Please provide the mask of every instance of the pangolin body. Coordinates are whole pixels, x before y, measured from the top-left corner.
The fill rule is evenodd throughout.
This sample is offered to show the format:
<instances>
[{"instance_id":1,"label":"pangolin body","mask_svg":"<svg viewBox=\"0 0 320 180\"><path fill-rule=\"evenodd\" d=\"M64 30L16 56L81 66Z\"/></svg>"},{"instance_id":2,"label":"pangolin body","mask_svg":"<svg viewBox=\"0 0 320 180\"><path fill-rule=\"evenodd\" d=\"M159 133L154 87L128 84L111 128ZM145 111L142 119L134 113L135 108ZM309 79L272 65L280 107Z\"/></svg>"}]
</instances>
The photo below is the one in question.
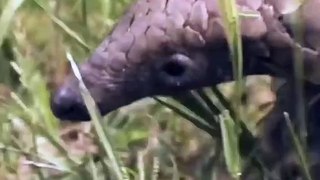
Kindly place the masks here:
<instances>
[{"instance_id":1,"label":"pangolin body","mask_svg":"<svg viewBox=\"0 0 320 180\"><path fill-rule=\"evenodd\" d=\"M86 62L80 66L80 71L87 86L103 115L117 108L128 104L143 97L157 95L173 95L179 92L232 80L232 64L223 24L222 12L219 8L218 0L139 0L131 6L110 34L100 45ZM318 51L320 44L320 26L316 12L320 7L320 0L305 0L302 4L296 0L236 0L237 6L240 15L241 27L241 34L243 43L244 75L257 74L269 74L277 76L292 76L294 57L294 52L300 52L303 56L303 61L305 69L305 79L313 83L320 83L320 62ZM76 78L71 74L62 86L52 98L52 110L58 118L71 120L90 120L80 94ZM294 30L301 22L305 23L302 27L302 41L295 40Z\"/></svg>"}]
</instances>

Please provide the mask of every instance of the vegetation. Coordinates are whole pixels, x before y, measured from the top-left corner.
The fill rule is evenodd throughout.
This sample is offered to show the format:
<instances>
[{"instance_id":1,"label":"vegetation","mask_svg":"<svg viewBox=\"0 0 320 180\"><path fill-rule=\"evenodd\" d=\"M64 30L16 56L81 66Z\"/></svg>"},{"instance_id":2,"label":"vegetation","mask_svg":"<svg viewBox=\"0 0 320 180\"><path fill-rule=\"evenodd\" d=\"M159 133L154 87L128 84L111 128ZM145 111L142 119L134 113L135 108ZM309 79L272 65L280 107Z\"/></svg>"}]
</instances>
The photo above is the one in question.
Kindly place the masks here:
<instances>
[{"instance_id":1,"label":"vegetation","mask_svg":"<svg viewBox=\"0 0 320 180\"><path fill-rule=\"evenodd\" d=\"M259 120L272 108L275 98L270 88L270 78L265 76L250 77L247 81L242 82L241 40L239 34L237 14L232 1L222 3L221 6L224 10L224 20L227 25L230 44L233 54L237 83L229 83L186 93L184 97L175 99L162 97L148 98L113 112L105 117L100 117L85 87L82 85L83 95L92 116L92 122L77 123L61 122L52 115L49 102L51 93L62 81L71 63L83 61L104 38L132 0L71 0L67 1L51 0L0 0L0 46L0 156L0 179L151 179L213 179L228 175L239 180L243 170L252 163L254 158L248 156L254 147L255 137L259 135ZM251 94L246 102L241 101L242 92ZM262 176L267 176L262 164L260 168ZM295 140L298 150L300 146L299 140ZM72 69L76 74L77 70L75 65ZM303 157L303 151L300 147L301 157ZM241 142L244 137L246 144ZM250 148L250 152L244 151Z\"/></svg>"}]
</instances>

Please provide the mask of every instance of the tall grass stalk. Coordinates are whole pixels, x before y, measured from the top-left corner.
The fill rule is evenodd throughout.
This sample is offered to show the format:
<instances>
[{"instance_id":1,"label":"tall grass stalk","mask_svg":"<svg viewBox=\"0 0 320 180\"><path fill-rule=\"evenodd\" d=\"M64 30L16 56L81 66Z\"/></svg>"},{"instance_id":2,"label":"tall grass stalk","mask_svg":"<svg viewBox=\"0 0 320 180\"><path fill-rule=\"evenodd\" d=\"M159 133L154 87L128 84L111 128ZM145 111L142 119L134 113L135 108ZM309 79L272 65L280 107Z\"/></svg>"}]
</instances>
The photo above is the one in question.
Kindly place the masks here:
<instances>
[{"instance_id":1,"label":"tall grass stalk","mask_svg":"<svg viewBox=\"0 0 320 180\"><path fill-rule=\"evenodd\" d=\"M0 47L2 46L4 38L5 38L9 30L9 28L11 24L15 14L19 7L23 4L24 0L9 0L3 9L2 14L1 12L0 23Z\"/></svg>"},{"instance_id":2,"label":"tall grass stalk","mask_svg":"<svg viewBox=\"0 0 320 180\"><path fill-rule=\"evenodd\" d=\"M91 50L90 46L79 36L77 32L76 32L70 28L62 21L55 16L54 15L51 10L50 10L46 7L45 6L41 0L33 0L50 18L55 24L63 30L63 32L64 32L72 38L86 50L89 51Z\"/></svg>"},{"instance_id":3,"label":"tall grass stalk","mask_svg":"<svg viewBox=\"0 0 320 180\"><path fill-rule=\"evenodd\" d=\"M91 96L83 81L79 70L71 55L72 54L67 53L67 56L72 68L73 72L77 78L79 82L79 86L81 93L81 94L86 105L90 115L92 119L93 124L100 141L101 141L103 149L110 159L111 163L112 170L115 174L118 180L125 180L123 172L124 170L116 155L114 150L113 150L111 142L110 142L107 134L105 131L101 122L102 118L96 106L95 102ZM124 173L127 174L127 172Z\"/></svg>"},{"instance_id":4,"label":"tall grass stalk","mask_svg":"<svg viewBox=\"0 0 320 180\"><path fill-rule=\"evenodd\" d=\"M222 138L224 154L226 162L227 168L233 178L239 180L242 173L241 172L241 157L239 151L239 138L238 140L239 134L239 130L235 123L235 122L231 117L228 111L225 111L219 116L220 120L220 125L222 134Z\"/></svg>"},{"instance_id":5,"label":"tall grass stalk","mask_svg":"<svg viewBox=\"0 0 320 180\"><path fill-rule=\"evenodd\" d=\"M222 112L222 114L220 117L220 123L222 134L222 139L227 168L231 174L235 179L239 179L241 174L241 158L239 150L239 144L240 128L241 118L243 118L241 107L241 99L244 91L243 76L243 60L242 39L240 25L240 21L236 0L231 0L227 1L223 0L219 0L220 9L222 12L222 17L224 24L224 28L226 36L228 42L231 55L232 62L233 68L233 73L235 81L235 90L234 88L235 96L233 102L233 106L235 114L234 119L232 119L229 113Z\"/></svg>"},{"instance_id":6,"label":"tall grass stalk","mask_svg":"<svg viewBox=\"0 0 320 180\"><path fill-rule=\"evenodd\" d=\"M304 87L304 73L305 75L304 68L304 56L302 51L301 50L297 50L295 51L294 52L294 75L295 91L297 99L297 102L295 106L295 112L296 112L295 116L297 119L299 124L298 127L299 127L298 132L297 132L301 139L302 143L303 149L306 149L306 139L308 135L306 123L306 118L305 105L306 103L304 95L305 94ZM301 11L298 10L294 15L294 19L296 23L296 25L293 29L293 33L295 38L295 40L299 45L300 46L304 46L304 41L303 37L304 31L304 23L302 19L302 16Z\"/></svg>"},{"instance_id":7,"label":"tall grass stalk","mask_svg":"<svg viewBox=\"0 0 320 180\"><path fill-rule=\"evenodd\" d=\"M229 46L233 67L233 72L234 78L236 82L235 88L234 107L241 107L241 99L243 92L243 58L242 41L240 25L240 21L239 14L237 8L237 4L235 0L229 0L227 1L223 0L219 0L220 9L222 12L222 17L224 24L224 28L226 36ZM235 120L237 121L241 120L238 118L243 117L240 108L234 108L236 114Z\"/></svg>"},{"instance_id":8,"label":"tall grass stalk","mask_svg":"<svg viewBox=\"0 0 320 180\"><path fill-rule=\"evenodd\" d=\"M308 159L307 155L306 155L304 147L300 136L297 136L297 134L295 131L290 118L289 114L286 112L284 112L284 114L285 120L290 132L290 134L293 140L296 151L298 155L300 161L300 165L305 175L305 178L308 180L312 180L309 170Z\"/></svg>"}]
</instances>

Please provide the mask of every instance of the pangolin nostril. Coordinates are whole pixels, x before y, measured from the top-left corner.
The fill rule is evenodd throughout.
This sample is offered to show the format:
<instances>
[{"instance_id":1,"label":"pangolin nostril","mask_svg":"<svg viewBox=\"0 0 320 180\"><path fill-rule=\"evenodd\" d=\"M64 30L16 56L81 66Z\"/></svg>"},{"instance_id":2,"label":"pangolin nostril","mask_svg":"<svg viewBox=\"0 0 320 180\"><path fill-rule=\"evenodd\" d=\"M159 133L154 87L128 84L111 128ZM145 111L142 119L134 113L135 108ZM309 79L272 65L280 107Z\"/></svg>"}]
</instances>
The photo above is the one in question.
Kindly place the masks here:
<instances>
[{"instance_id":1,"label":"pangolin nostril","mask_svg":"<svg viewBox=\"0 0 320 180\"><path fill-rule=\"evenodd\" d=\"M76 93L71 90L66 88L62 88L55 93L52 98L51 105L52 110L55 116L61 119L66 120L70 119L85 120L89 120L89 116L87 111L84 105L79 99L77 93Z\"/></svg>"},{"instance_id":2,"label":"pangolin nostril","mask_svg":"<svg viewBox=\"0 0 320 180\"><path fill-rule=\"evenodd\" d=\"M55 111L55 113L59 114L63 114L67 113L73 109L74 109L75 101L73 96L70 90L64 89L59 89L54 95L52 101L52 106Z\"/></svg>"},{"instance_id":3,"label":"pangolin nostril","mask_svg":"<svg viewBox=\"0 0 320 180\"><path fill-rule=\"evenodd\" d=\"M184 74L185 70L186 70L184 66L178 62L169 62L165 64L164 64L162 68L162 69L167 75L172 76L180 76Z\"/></svg>"}]
</instances>

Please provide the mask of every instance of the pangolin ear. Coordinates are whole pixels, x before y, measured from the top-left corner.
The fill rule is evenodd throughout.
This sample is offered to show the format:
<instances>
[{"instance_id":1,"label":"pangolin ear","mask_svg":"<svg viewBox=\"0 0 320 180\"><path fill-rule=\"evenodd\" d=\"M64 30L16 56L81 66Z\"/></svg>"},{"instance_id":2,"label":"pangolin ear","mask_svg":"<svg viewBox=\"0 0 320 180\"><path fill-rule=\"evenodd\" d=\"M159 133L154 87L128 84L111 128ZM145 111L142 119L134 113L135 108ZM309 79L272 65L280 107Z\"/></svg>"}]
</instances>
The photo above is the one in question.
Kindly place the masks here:
<instances>
[{"instance_id":1,"label":"pangolin ear","mask_svg":"<svg viewBox=\"0 0 320 180\"><path fill-rule=\"evenodd\" d=\"M288 14L293 12L297 10L302 4L302 0L267 0L268 3L272 5L275 9L275 10L281 14Z\"/></svg>"}]
</instances>

